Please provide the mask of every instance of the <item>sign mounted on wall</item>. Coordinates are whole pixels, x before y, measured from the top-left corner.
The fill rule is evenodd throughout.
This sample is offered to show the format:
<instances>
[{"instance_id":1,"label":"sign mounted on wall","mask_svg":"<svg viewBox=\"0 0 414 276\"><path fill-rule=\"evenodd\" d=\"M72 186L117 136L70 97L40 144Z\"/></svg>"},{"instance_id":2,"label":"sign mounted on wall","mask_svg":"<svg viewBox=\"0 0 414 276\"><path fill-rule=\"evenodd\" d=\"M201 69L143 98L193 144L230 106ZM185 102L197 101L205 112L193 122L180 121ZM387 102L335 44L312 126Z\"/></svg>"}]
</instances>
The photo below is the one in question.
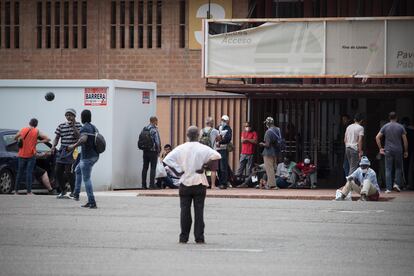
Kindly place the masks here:
<instances>
[{"instance_id":1,"label":"sign mounted on wall","mask_svg":"<svg viewBox=\"0 0 414 276\"><path fill-rule=\"evenodd\" d=\"M214 0L210 1L206 0L190 0L189 3L189 36L188 34L189 42L189 49L201 49L203 41L202 24L202 19L208 19L208 13L210 13L210 18L219 19L232 18L232 0Z\"/></svg>"},{"instance_id":2,"label":"sign mounted on wall","mask_svg":"<svg viewBox=\"0 0 414 276\"><path fill-rule=\"evenodd\" d=\"M84 93L84 105L87 106L107 106L107 88L85 88Z\"/></svg>"},{"instance_id":3,"label":"sign mounted on wall","mask_svg":"<svg viewBox=\"0 0 414 276\"><path fill-rule=\"evenodd\" d=\"M150 92L148 91L142 91L142 104L150 104Z\"/></svg>"},{"instance_id":4,"label":"sign mounted on wall","mask_svg":"<svg viewBox=\"0 0 414 276\"><path fill-rule=\"evenodd\" d=\"M203 77L212 78L308 78L353 78L387 78L414 77L414 35L409 35L414 28L414 17L377 17L375 18L345 18L271 19L249 19L219 20L210 19L205 21L205 36L207 40L204 45L203 58ZM219 23L226 24L242 23L248 26L253 23L259 26L245 28L236 31L213 34L209 32L210 24Z\"/></svg>"}]
</instances>

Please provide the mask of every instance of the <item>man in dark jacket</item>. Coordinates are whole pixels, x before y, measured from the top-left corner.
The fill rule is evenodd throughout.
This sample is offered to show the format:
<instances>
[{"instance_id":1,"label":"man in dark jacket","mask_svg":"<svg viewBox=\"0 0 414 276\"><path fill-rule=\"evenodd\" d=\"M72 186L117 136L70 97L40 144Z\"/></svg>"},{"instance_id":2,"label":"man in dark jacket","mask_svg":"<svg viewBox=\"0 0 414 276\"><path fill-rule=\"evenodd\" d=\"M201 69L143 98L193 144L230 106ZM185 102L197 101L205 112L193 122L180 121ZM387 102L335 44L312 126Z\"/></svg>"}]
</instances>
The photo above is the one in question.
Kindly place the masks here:
<instances>
[{"instance_id":1,"label":"man in dark jacket","mask_svg":"<svg viewBox=\"0 0 414 276\"><path fill-rule=\"evenodd\" d=\"M228 170L228 146L232 139L232 130L229 125L229 116L223 115L221 119L221 123L218 129L219 130L219 134L216 139L216 148L218 152L221 155L219 171L219 189L227 189L228 175L229 171Z\"/></svg>"},{"instance_id":2,"label":"man in dark jacket","mask_svg":"<svg viewBox=\"0 0 414 276\"><path fill-rule=\"evenodd\" d=\"M155 182L155 176L156 172L157 160L160 154L161 150L161 145L159 132L157 127L158 123L158 118L154 116L150 118L150 124L145 128L150 131L150 134L153 141L153 146L151 149L143 151L143 158L142 181L142 188L147 190L147 174L149 166L151 166L150 173L150 184L149 189L156 189Z\"/></svg>"}]
</instances>

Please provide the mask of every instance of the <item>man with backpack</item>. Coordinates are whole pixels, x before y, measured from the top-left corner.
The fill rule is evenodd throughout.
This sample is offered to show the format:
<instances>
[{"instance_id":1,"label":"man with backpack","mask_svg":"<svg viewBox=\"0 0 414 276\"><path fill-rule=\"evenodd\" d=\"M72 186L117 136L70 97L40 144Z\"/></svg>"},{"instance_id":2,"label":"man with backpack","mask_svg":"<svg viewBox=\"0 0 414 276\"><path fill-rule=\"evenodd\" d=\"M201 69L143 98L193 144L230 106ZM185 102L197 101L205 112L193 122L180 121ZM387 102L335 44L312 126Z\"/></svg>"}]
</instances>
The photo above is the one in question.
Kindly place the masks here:
<instances>
[{"instance_id":1,"label":"man with backpack","mask_svg":"<svg viewBox=\"0 0 414 276\"><path fill-rule=\"evenodd\" d=\"M98 131L96 127L91 123L91 118L92 116L90 110L83 110L81 114L81 119L83 126L80 131L80 138L75 144L68 146L68 150L72 151L74 149L79 146L81 146L80 161L77 165L75 169L76 178L75 185L74 198L77 202L79 199L79 195L81 187L82 180L83 180L88 199L88 202L84 205L80 206L85 208L96 209L97 207L93 192L91 177L92 168L99 158L99 150L97 147L95 138Z\"/></svg>"},{"instance_id":2,"label":"man with backpack","mask_svg":"<svg viewBox=\"0 0 414 276\"><path fill-rule=\"evenodd\" d=\"M258 144L264 148L262 153L264 162L266 173L268 180L266 188L271 189L277 189L276 183L275 172L275 167L277 164L278 155L280 154L282 142L282 138L280 129L274 125L274 119L271 117L267 117L264 123L268 129L265 133L264 140L265 141Z\"/></svg>"},{"instance_id":3,"label":"man with backpack","mask_svg":"<svg viewBox=\"0 0 414 276\"><path fill-rule=\"evenodd\" d=\"M143 150L143 158L142 181L142 189L147 189L147 174L149 166L151 166L150 173L150 189L156 189L155 183L155 179L156 169L158 157L161 151L161 144L159 132L157 127L158 123L157 117L153 116L150 119L150 124L143 129L139 137L138 146L139 149Z\"/></svg>"},{"instance_id":4,"label":"man with backpack","mask_svg":"<svg viewBox=\"0 0 414 276\"><path fill-rule=\"evenodd\" d=\"M203 144L208 146L213 149L216 150L216 139L219 134L218 130L214 128L214 121L212 117L208 117L205 122L205 126L200 132L200 138L199 142ZM211 188L214 189L216 188L217 170L218 172L219 166L219 160L215 160L210 163L211 180Z\"/></svg>"}]
</instances>

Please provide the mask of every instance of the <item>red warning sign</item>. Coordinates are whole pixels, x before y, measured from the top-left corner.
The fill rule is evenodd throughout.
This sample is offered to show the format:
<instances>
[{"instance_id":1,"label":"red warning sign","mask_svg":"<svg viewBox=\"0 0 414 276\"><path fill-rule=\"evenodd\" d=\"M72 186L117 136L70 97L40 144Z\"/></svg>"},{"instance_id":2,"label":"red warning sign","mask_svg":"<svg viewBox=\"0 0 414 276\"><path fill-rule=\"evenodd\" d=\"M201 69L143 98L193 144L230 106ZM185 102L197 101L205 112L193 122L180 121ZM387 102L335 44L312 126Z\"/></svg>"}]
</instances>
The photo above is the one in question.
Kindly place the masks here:
<instances>
[{"instance_id":1,"label":"red warning sign","mask_svg":"<svg viewBox=\"0 0 414 276\"><path fill-rule=\"evenodd\" d=\"M107 106L107 88L85 88L84 95L84 105L87 106Z\"/></svg>"}]
</instances>

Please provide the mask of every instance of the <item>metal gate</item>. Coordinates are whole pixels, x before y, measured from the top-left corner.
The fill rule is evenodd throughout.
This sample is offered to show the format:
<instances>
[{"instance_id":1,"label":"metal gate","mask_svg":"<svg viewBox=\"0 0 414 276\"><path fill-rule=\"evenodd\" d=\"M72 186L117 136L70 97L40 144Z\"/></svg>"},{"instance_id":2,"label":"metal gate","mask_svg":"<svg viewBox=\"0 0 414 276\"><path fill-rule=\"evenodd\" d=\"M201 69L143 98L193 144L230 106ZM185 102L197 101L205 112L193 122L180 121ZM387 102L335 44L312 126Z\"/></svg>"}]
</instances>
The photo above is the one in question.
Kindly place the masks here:
<instances>
[{"instance_id":1,"label":"metal gate","mask_svg":"<svg viewBox=\"0 0 414 276\"><path fill-rule=\"evenodd\" d=\"M269 116L273 117L277 126L281 128L283 135L286 140L286 153L296 161L302 160L305 155L310 155L312 159L318 166L318 182L325 183L335 183L338 178L338 172L342 172L343 148L343 144L340 132L340 120L341 114L346 108L346 100L342 99L294 98L251 98L251 114L253 124L259 133L260 137L263 137L265 130L263 121Z\"/></svg>"}]
</instances>

